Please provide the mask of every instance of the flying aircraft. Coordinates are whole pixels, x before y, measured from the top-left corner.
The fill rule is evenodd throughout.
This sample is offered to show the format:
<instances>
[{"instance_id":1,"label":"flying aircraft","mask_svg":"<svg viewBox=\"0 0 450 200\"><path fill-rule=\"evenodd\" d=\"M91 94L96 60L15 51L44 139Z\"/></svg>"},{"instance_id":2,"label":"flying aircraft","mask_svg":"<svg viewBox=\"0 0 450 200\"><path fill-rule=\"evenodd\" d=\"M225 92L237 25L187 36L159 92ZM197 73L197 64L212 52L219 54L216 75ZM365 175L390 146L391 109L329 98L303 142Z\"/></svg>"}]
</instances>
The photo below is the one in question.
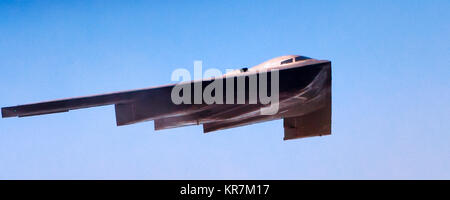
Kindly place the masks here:
<instances>
[{"instance_id":1,"label":"flying aircraft","mask_svg":"<svg viewBox=\"0 0 450 200\"><path fill-rule=\"evenodd\" d=\"M331 135L331 62L327 60L319 60L297 55L289 55L274 58L250 68L243 68L229 72L222 76L199 80L187 81L169 85L80 97L70 98L1 108L2 118L13 117L22 117L65 112L72 110L100 106L115 105L116 124L119 126L154 120L154 129L158 130L193 125L202 125L204 133L278 119L284 119L284 140L316 136ZM214 102L205 102L204 94L196 90L209 90ZM273 97L277 96L276 100L269 103L262 98L263 94ZM174 102L174 95L182 98L182 102ZM268 108L276 108L265 114L263 109L271 110ZM220 90L223 94L219 95Z\"/></svg>"}]
</instances>

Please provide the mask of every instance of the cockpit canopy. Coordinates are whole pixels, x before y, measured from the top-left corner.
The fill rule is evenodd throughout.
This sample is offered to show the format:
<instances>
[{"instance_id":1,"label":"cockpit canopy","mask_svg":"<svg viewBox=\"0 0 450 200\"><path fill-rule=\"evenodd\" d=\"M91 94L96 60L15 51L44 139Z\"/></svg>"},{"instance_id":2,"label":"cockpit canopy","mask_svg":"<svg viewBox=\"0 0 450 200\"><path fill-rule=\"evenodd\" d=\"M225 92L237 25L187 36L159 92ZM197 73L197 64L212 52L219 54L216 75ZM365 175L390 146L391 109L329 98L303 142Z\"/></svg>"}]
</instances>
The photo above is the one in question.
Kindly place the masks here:
<instances>
[{"instance_id":1,"label":"cockpit canopy","mask_svg":"<svg viewBox=\"0 0 450 200\"><path fill-rule=\"evenodd\" d=\"M254 72L260 70L265 70L282 66L297 62L309 60L314 60L309 57L296 55L285 55L287 56L282 56L271 59L257 65L250 68L245 67L226 73L226 75L238 74L241 73L250 72Z\"/></svg>"},{"instance_id":2,"label":"cockpit canopy","mask_svg":"<svg viewBox=\"0 0 450 200\"><path fill-rule=\"evenodd\" d=\"M280 64L282 65L291 63L295 61L296 62L304 60L310 59L309 57L301 56L296 56L298 57L288 59L283 61L282 60Z\"/></svg>"}]
</instances>

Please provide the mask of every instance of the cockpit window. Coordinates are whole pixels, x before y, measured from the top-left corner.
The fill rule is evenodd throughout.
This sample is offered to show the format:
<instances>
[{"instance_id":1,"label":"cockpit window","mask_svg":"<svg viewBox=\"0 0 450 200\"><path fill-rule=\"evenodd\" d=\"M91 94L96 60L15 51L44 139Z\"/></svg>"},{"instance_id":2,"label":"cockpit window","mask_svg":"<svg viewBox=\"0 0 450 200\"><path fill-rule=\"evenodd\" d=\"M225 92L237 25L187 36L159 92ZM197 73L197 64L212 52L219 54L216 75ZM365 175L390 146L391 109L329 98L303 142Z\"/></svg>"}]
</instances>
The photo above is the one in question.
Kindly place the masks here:
<instances>
[{"instance_id":1,"label":"cockpit window","mask_svg":"<svg viewBox=\"0 0 450 200\"><path fill-rule=\"evenodd\" d=\"M281 62L281 65L291 63L293 62L293 58L291 58L286 60L285 60Z\"/></svg>"},{"instance_id":2,"label":"cockpit window","mask_svg":"<svg viewBox=\"0 0 450 200\"><path fill-rule=\"evenodd\" d=\"M296 57L295 58L295 62L309 59L311 58L303 56L298 56Z\"/></svg>"}]
</instances>

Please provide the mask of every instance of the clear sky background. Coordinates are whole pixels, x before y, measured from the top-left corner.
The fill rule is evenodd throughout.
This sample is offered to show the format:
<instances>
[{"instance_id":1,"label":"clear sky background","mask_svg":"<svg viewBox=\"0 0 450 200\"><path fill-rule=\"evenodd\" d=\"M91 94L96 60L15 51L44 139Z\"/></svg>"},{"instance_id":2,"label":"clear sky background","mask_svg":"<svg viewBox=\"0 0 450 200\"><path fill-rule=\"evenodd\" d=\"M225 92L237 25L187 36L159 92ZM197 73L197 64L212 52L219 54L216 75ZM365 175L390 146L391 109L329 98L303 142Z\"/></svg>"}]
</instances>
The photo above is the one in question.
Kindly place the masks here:
<instances>
[{"instance_id":1,"label":"clear sky background","mask_svg":"<svg viewBox=\"0 0 450 200\"><path fill-rule=\"evenodd\" d=\"M37 117L0 119L0 179L450 179L450 1L387 0L383 1L211 1L182 2L106 1L0 1L0 107L55 99L154 86L170 83L172 70L182 67L193 70L193 60L203 60L203 68L218 68L222 70L255 65L274 57L290 54L299 54L319 59L331 59L333 72L333 124L331 136L284 141L282 120L203 134L201 125L155 132L152 121L116 128L114 106L99 107Z\"/></svg>"}]
</instances>

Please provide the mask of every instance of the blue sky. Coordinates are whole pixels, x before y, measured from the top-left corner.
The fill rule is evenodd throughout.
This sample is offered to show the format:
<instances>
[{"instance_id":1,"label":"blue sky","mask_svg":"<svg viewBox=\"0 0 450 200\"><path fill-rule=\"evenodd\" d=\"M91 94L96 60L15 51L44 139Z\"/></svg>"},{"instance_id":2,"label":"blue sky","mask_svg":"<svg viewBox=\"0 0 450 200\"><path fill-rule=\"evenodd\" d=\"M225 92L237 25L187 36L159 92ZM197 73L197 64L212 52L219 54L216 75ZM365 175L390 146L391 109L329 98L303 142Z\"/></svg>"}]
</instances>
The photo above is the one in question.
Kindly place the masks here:
<instances>
[{"instance_id":1,"label":"blue sky","mask_svg":"<svg viewBox=\"0 0 450 200\"><path fill-rule=\"evenodd\" d=\"M157 2L130 1L0 1L0 8L0 103L1 107L54 99L154 86L170 83L170 75L174 69L182 67L193 70L193 60L203 60L203 68L218 68L222 70L255 65L274 57L291 54L299 54L315 58L331 60L333 69L333 127L331 136L283 141L282 120L203 134L201 125L155 132L152 122L116 127L113 105L37 117L0 119L0 179L450 179L450 173L450 36L450 2L445 0L381 1L197 1L188 3L179 1Z\"/></svg>"}]
</instances>

